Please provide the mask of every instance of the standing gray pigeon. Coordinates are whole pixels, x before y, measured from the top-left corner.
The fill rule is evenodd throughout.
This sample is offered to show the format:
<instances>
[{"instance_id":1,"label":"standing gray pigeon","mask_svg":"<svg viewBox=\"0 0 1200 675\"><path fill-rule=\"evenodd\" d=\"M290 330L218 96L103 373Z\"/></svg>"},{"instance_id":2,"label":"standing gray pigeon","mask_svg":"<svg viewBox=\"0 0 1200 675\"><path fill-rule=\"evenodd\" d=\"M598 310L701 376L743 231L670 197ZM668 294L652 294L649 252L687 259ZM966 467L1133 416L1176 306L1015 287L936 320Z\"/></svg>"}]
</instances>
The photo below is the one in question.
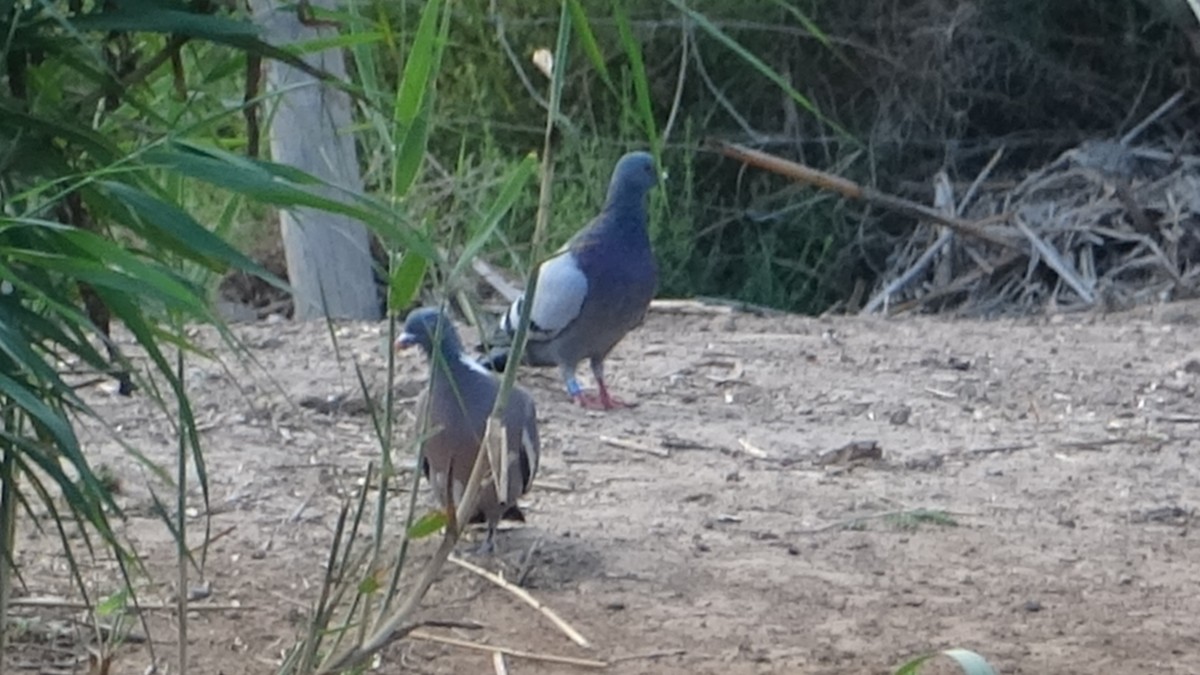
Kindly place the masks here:
<instances>
[{"instance_id":1,"label":"standing gray pigeon","mask_svg":"<svg viewBox=\"0 0 1200 675\"><path fill-rule=\"evenodd\" d=\"M609 352L631 330L641 324L657 288L657 267L651 248L647 226L646 196L659 179L650 153L634 152L624 155L616 164L602 212L539 268L524 361L532 366L558 366L569 396L582 407L610 409L626 405L609 395L604 378L604 361ZM511 341L519 321L524 296L515 300L501 322L501 342ZM574 376L580 360L588 359L598 387L598 396L585 393ZM482 359L491 368L502 371L508 363L508 346L501 344Z\"/></svg>"},{"instance_id":2,"label":"standing gray pigeon","mask_svg":"<svg viewBox=\"0 0 1200 675\"><path fill-rule=\"evenodd\" d=\"M465 354L456 330L436 308L420 308L408 314L403 332L396 340L397 349L418 345L429 360L431 383L417 404L418 432L423 436L432 433L425 441L423 470L433 489L445 507L459 503L479 451L489 415L499 392L499 383L496 376ZM502 417L509 449L508 483L499 496L493 481L485 477L478 496L477 510L470 522L486 521L488 530L483 550L492 551L495 529L500 519L525 520L517 504L518 498L529 490L538 467L540 446L534 401L524 390L512 388Z\"/></svg>"}]
</instances>

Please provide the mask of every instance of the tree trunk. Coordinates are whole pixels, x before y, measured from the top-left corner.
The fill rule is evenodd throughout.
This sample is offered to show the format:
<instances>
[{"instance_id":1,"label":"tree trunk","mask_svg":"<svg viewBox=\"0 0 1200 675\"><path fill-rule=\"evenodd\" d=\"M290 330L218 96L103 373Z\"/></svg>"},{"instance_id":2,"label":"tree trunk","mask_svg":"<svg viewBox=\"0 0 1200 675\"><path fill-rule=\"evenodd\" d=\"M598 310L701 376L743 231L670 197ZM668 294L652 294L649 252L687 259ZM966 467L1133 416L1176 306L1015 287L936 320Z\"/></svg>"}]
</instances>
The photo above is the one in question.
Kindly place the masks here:
<instances>
[{"instance_id":1,"label":"tree trunk","mask_svg":"<svg viewBox=\"0 0 1200 675\"><path fill-rule=\"evenodd\" d=\"M312 209L300 208L281 212L281 228L290 282L294 295L294 317L299 320L323 318L379 320L382 310L377 296L367 228L357 220ZM351 102L349 96L288 65L268 60L265 65L270 147L273 161L299 168L351 193L361 193L363 189L351 127ZM256 23L263 28L265 41L281 46L331 33L334 28L305 26L299 21L295 9L282 9L280 0L252 0ZM337 48L303 56L308 63L333 75L346 77L343 53ZM337 3L332 0L313 0L312 5L333 9Z\"/></svg>"}]
</instances>

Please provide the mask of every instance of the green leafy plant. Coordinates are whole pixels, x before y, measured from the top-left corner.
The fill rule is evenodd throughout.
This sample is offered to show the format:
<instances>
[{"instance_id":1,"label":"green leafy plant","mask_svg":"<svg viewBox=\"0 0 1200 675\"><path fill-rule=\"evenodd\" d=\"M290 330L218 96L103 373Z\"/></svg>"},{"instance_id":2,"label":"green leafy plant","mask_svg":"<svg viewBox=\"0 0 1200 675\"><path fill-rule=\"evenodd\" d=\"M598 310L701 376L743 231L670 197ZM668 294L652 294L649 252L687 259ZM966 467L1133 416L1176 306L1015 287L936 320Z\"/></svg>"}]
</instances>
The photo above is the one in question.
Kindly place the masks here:
<instances>
[{"instance_id":1,"label":"green leafy plant","mask_svg":"<svg viewBox=\"0 0 1200 675\"><path fill-rule=\"evenodd\" d=\"M207 287L217 275L233 268L283 284L216 233L229 231L242 203L288 207L305 206L353 216L367 223L393 246L432 259L436 252L429 239L407 225L388 203L340 192L299 171L230 152L219 146L229 124L254 104L253 93L236 106L212 104L239 90L238 73L265 57L283 60L333 85L346 86L302 62L293 52L265 44L249 21L209 5L141 1L83 8L73 3L0 4L0 48L8 65L7 90L0 92L0 536L0 626L5 622L13 585L19 581L13 550L19 516L37 504L50 514L78 591L89 606L93 592L82 576L80 555L107 549L118 563L123 591L134 607L144 568L136 552L125 544L111 523L124 515L113 497L112 480L91 465L73 426L81 416L102 421L77 390L101 377L127 376L172 420L178 436L174 473L153 463L135 448L128 448L175 495L173 500L152 496L178 546L179 669L186 670L188 568L203 569L206 547L202 542L197 559L187 544L188 480L193 470L208 513L207 472L184 377L186 360L197 354L185 331L191 323L219 323L210 308ZM119 323L131 334L137 358L116 349L108 330ZM97 604L95 616L121 620L126 605ZM192 212L197 209L217 212L210 230ZM78 523L84 546L79 550L65 528ZM420 150L396 173L414 172ZM409 130L405 137L422 148L425 135ZM70 375L59 371L63 362L77 363ZM6 652L0 643L0 670ZM205 518L203 541L210 539Z\"/></svg>"}]
</instances>

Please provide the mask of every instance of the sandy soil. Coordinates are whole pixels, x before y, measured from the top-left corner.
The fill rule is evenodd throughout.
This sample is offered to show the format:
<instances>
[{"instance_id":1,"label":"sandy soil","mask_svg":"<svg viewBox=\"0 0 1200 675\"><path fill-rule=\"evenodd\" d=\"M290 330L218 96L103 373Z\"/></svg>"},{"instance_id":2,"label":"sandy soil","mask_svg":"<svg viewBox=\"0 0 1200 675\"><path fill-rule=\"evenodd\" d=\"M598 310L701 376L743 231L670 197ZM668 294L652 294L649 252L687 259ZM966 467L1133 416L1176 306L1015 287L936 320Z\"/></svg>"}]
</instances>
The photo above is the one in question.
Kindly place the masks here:
<instances>
[{"instance_id":1,"label":"sandy soil","mask_svg":"<svg viewBox=\"0 0 1200 675\"><path fill-rule=\"evenodd\" d=\"M615 392L640 403L635 409L600 414L571 408L551 371L521 373L538 402L545 445L540 486L529 495L526 526L502 532L499 556L483 564L513 575L532 546L525 587L591 639L593 649L578 648L512 595L457 567L447 567L423 611L424 618L478 622L482 628L428 631L518 649L608 660L611 673L884 673L927 649L962 646L984 653L1004 673L1186 673L1200 669L1200 547L1189 532L1200 470L1197 450L1200 305L1174 305L1138 313L987 322L654 314L608 362ZM340 504L358 492L367 462L378 457L368 417L348 409L328 414L297 405L305 397L352 396L358 387L349 359L357 359L377 381L385 359L385 328L375 324L339 327L340 365L324 327L264 323L236 328L257 366L245 366L224 351L225 366L196 360L189 373L207 454L215 536L203 576L212 592L196 604L242 607L195 612L188 625L195 673L269 673L300 630L317 595ZM128 518L119 528L142 551L153 578L138 580L143 602L168 602L173 593L173 543L156 514L150 488L162 483L97 428L84 434L93 457L114 466ZM81 672L87 632L74 627L69 609L24 606L10 659L40 672ZM94 389L88 395L125 441L170 467L174 435L144 398L122 399ZM378 672L492 673L489 655L422 641L403 641L386 649ZM25 597L68 594L67 572L53 529L40 534L24 527L17 559L25 566ZM406 437L426 367L414 353L400 360L400 435ZM110 673L143 673L150 660L146 642L129 642L115 652ZM165 665L173 656L174 621L168 611L148 614L155 651ZM121 588L111 560L88 562L86 581L102 595ZM853 442L876 443L883 456L850 462L828 452ZM585 672L577 668L511 658L510 673ZM606 436L657 449L663 457L605 443ZM398 531L405 495L397 491L390 537ZM417 560L432 553L433 539L416 544Z\"/></svg>"}]
</instances>

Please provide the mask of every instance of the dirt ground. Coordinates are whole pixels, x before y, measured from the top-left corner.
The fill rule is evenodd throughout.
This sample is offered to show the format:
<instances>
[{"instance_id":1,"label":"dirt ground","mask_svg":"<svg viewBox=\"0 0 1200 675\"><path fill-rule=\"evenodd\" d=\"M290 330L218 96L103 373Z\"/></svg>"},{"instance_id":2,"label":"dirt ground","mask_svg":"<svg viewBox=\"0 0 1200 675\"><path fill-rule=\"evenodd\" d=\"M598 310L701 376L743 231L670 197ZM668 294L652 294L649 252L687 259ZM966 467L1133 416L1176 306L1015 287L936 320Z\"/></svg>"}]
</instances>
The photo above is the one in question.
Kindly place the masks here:
<instances>
[{"instance_id":1,"label":"dirt ground","mask_svg":"<svg viewBox=\"0 0 1200 675\"><path fill-rule=\"evenodd\" d=\"M638 407L609 413L584 412L569 405L553 371L522 371L521 382L537 399L545 447L538 485L528 497L526 525L501 533L498 558L481 562L513 576L532 547L524 586L592 641L593 649L580 648L507 592L456 566L448 566L430 596L423 618L478 622L479 629L428 628L428 632L531 651L606 660L610 673L885 673L925 650L958 646L981 651L1004 673L1192 673L1200 669L1200 547L1189 533L1200 473L1196 392L1200 374L1200 305L1176 304L1133 313L991 321L776 317L653 313L608 361L613 390ZM378 456L368 416L349 410L322 412L298 405L306 397L353 396L359 387L349 360L358 359L373 380L383 377L386 325L339 326L340 365L323 325L257 324L235 328L255 366L219 349L225 365L195 360L188 373L207 455L215 535L204 575L211 591L188 622L194 673L271 673L302 627L316 597L340 504L359 490L367 463ZM84 434L92 457L115 468L128 518L119 528L143 553L154 578L139 580L143 603L167 603L174 592L173 542L155 513L149 487L161 483L98 428ZM82 672L83 637L69 609L25 606L11 659L31 672ZM93 389L88 395L121 437L155 461L172 467L173 433L144 398L124 399ZM492 673L489 654L412 639L386 649L377 672ZM23 529L18 556L26 577L18 596L64 596L70 590L56 535ZM401 355L399 436L406 439L425 368L417 353ZM174 621L168 611L152 611L149 620L156 653L173 673ZM111 673L143 673L150 662L146 642L129 641L113 657ZM88 562L87 582L102 594L121 588L111 561ZM509 673L584 673L580 668L509 657ZM883 454L851 462L831 451L854 442ZM397 491L390 537L399 530L406 495ZM436 543L432 538L416 543L416 559L428 558ZM606 443L604 436L658 451L654 454Z\"/></svg>"}]
</instances>

